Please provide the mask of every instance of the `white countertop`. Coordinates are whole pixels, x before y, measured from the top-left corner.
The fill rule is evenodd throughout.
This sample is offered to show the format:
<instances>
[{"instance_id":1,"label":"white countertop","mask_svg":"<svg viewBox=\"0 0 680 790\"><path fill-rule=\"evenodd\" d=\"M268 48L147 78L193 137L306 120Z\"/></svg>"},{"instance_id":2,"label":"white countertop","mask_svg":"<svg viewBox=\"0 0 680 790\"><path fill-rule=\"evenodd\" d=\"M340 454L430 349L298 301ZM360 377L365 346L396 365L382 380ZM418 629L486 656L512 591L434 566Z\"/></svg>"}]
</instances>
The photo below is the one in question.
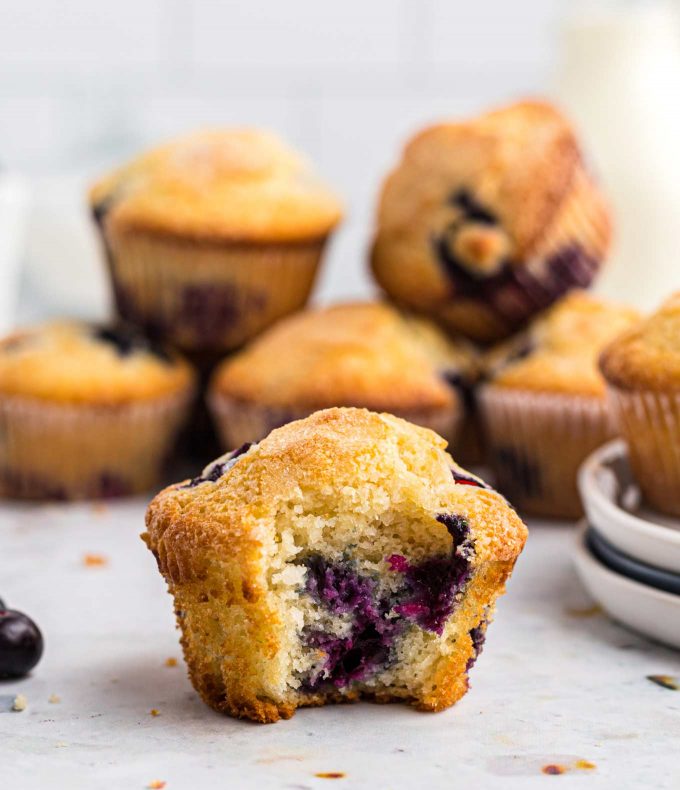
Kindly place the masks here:
<instances>
[{"instance_id":1,"label":"white countertop","mask_svg":"<svg viewBox=\"0 0 680 790\"><path fill-rule=\"evenodd\" d=\"M264 727L222 717L205 707L193 692L184 671L168 595L151 556L140 541L144 505L142 501L100 506L3 506L0 510L0 597L35 618L46 638L45 656L30 678L0 684L0 787L7 790L144 789L154 780L166 781L165 790L209 790L215 788L322 788L328 786L386 788L509 788L549 786L588 788L680 788L680 693L662 688L645 679L650 674L680 675L680 654L653 644L623 629L592 608L570 566L571 528L535 525L490 631L485 651L471 674L472 691L452 709L440 714L423 714L401 706L351 705L299 711L290 721ZM107 564L89 567L82 560L87 553L105 556ZM27 696L27 710L10 712L15 694ZM545 775L541 768L556 763L569 769L560 776ZM315 776L326 771L345 774L336 780ZM177 667L164 666L168 657L178 658ZM577 767L585 759L595 768Z\"/></svg>"}]
</instances>

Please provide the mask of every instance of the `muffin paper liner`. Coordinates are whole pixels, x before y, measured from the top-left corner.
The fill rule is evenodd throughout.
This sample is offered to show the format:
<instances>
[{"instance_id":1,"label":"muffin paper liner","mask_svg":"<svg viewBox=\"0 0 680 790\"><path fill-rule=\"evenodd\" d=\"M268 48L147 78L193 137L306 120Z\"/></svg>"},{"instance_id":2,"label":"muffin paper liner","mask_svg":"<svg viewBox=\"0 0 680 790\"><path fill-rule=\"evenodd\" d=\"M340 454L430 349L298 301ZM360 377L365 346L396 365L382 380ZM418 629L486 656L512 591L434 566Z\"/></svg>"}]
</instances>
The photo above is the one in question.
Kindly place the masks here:
<instances>
[{"instance_id":1,"label":"muffin paper liner","mask_svg":"<svg viewBox=\"0 0 680 790\"><path fill-rule=\"evenodd\" d=\"M482 388L480 400L490 463L496 476L497 486L519 511L534 515L561 518L578 518L583 512L576 481L579 467L591 452L616 434L606 400L590 396L510 390L492 385Z\"/></svg>"},{"instance_id":2,"label":"muffin paper liner","mask_svg":"<svg viewBox=\"0 0 680 790\"><path fill-rule=\"evenodd\" d=\"M0 495L11 498L58 499L66 500L125 496L146 491L157 484L164 465L169 456L190 400L190 392L146 401L116 405L58 404L20 396L0 396Z\"/></svg>"},{"instance_id":3,"label":"muffin paper liner","mask_svg":"<svg viewBox=\"0 0 680 790\"><path fill-rule=\"evenodd\" d=\"M264 244L201 242L127 231L120 233L105 227L105 245L117 311L121 317L140 327L146 332L188 351L225 351L237 348L275 321L305 305L311 291L322 254L326 238L299 243Z\"/></svg>"},{"instance_id":4,"label":"muffin paper liner","mask_svg":"<svg viewBox=\"0 0 680 790\"><path fill-rule=\"evenodd\" d=\"M317 410L262 405L236 399L213 391L208 394L207 402L224 448L228 450L238 447L247 442L256 442L268 435L271 431L292 421L305 418ZM450 409L443 409L435 413L429 412L407 411L393 412L397 416L416 424L432 429L451 443L456 440L463 418L463 410L457 405ZM351 404L335 404L339 406Z\"/></svg>"},{"instance_id":5,"label":"muffin paper liner","mask_svg":"<svg viewBox=\"0 0 680 790\"><path fill-rule=\"evenodd\" d=\"M628 444L631 468L645 498L652 506L665 513L680 517L680 393L665 393L625 391L609 385L608 390L608 399L620 433Z\"/></svg>"}]
</instances>

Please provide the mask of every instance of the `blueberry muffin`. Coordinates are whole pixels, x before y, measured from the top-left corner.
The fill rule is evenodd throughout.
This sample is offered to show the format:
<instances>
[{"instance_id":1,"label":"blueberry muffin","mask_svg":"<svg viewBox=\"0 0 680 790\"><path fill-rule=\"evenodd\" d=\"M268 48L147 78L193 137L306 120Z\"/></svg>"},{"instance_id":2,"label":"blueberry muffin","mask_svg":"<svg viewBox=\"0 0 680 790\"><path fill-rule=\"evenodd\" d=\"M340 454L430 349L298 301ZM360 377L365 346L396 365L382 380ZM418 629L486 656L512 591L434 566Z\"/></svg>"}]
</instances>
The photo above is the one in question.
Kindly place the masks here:
<instances>
[{"instance_id":1,"label":"blueberry muffin","mask_svg":"<svg viewBox=\"0 0 680 790\"><path fill-rule=\"evenodd\" d=\"M606 401L604 382L597 368L597 356L606 343L639 321L639 314L631 308L602 301L583 292L574 292L553 307L522 334L489 353L486 362L488 382L481 389L480 400L488 447L489 460L496 474L499 488L520 511L535 515L570 518L580 516L582 509L576 486L577 471L586 456L616 433Z\"/></svg>"},{"instance_id":2,"label":"blueberry muffin","mask_svg":"<svg viewBox=\"0 0 680 790\"><path fill-rule=\"evenodd\" d=\"M476 357L469 344L450 340L431 323L410 317L383 303L350 303L298 313L271 328L244 350L221 364L214 374L209 393L210 407L226 448L237 447L247 441L258 441L275 428L320 409L335 406L354 406L389 412L434 430L453 442L464 419L466 387L476 376Z\"/></svg>"},{"instance_id":3,"label":"blueberry muffin","mask_svg":"<svg viewBox=\"0 0 680 790\"><path fill-rule=\"evenodd\" d=\"M552 106L538 102L521 102L465 122L440 124L424 130L407 144L401 162L386 180L380 197L371 266L378 283L398 302L425 313L474 340L486 343L503 339L522 327L528 320L573 289L588 287L609 250L611 232L608 208L586 168L575 134L566 119Z\"/></svg>"},{"instance_id":4,"label":"blueberry muffin","mask_svg":"<svg viewBox=\"0 0 680 790\"><path fill-rule=\"evenodd\" d=\"M620 432L628 444L631 467L645 497L651 505L668 514L680 517L680 292L676 292L653 316L637 324L611 343L604 351L600 360L601 371L607 383L608 397Z\"/></svg>"},{"instance_id":5,"label":"blueberry muffin","mask_svg":"<svg viewBox=\"0 0 680 790\"><path fill-rule=\"evenodd\" d=\"M291 717L298 707L369 698L379 702L404 701L426 711L439 711L458 701L468 690L468 673L479 652L498 597L502 592L527 535L524 524L501 496L456 465L444 450L445 442L432 432L389 415L354 409L329 409L276 430L258 445L243 447L208 466L199 477L164 489L148 507L144 540L154 554L172 595L191 681L205 702L220 712L265 723Z\"/></svg>"},{"instance_id":6,"label":"blueberry muffin","mask_svg":"<svg viewBox=\"0 0 680 790\"><path fill-rule=\"evenodd\" d=\"M152 334L190 352L213 353L236 348L276 320L306 304L326 241L342 214L337 198L315 178L307 162L272 134L247 128L193 133L147 153L100 180L90 191L91 208L104 242L119 316Z\"/></svg>"},{"instance_id":7,"label":"blueberry muffin","mask_svg":"<svg viewBox=\"0 0 680 790\"><path fill-rule=\"evenodd\" d=\"M193 374L187 363L128 328L72 322L56 322L20 330L0 341L0 495L13 498L72 499L121 496L144 491L156 484L185 414L193 389Z\"/></svg>"}]
</instances>

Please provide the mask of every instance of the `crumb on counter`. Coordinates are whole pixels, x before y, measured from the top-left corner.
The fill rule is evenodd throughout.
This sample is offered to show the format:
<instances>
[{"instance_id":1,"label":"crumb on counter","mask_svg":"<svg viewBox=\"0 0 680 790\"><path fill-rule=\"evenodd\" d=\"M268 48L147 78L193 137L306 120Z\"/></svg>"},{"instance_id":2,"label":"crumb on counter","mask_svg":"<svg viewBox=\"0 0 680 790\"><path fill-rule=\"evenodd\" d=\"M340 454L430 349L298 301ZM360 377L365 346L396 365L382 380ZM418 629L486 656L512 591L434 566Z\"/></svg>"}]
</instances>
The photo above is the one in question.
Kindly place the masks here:
<instances>
[{"instance_id":1,"label":"crumb on counter","mask_svg":"<svg viewBox=\"0 0 680 790\"><path fill-rule=\"evenodd\" d=\"M57 704L61 702L61 698L59 695L55 694L51 694L49 698L48 697L48 702L52 704Z\"/></svg>"},{"instance_id":2,"label":"crumb on counter","mask_svg":"<svg viewBox=\"0 0 680 790\"><path fill-rule=\"evenodd\" d=\"M648 675L647 679L659 686L663 688L676 691L680 689L680 678L667 675Z\"/></svg>"},{"instance_id":3,"label":"crumb on counter","mask_svg":"<svg viewBox=\"0 0 680 790\"><path fill-rule=\"evenodd\" d=\"M575 766L578 770L582 770L591 771L597 768L596 764L588 760L581 759L576 762Z\"/></svg>"},{"instance_id":4,"label":"crumb on counter","mask_svg":"<svg viewBox=\"0 0 680 790\"><path fill-rule=\"evenodd\" d=\"M83 564L87 567L100 567L104 566L108 564L108 559L104 555L95 553L86 553L83 557Z\"/></svg>"},{"instance_id":5,"label":"crumb on counter","mask_svg":"<svg viewBox=\"0 0 680 790\"><path fill-rule=\"evenodd\" d=\"M55 748L63 748L68 746L68 743L63 741L59 741L55 744Z\"/></svg>"},{"instance_id":6,"label":"crumb on counter","mask_svg":"<svg viewBox=\"0 0 680 790\"><path fill-rule=\"evenodd\" d=\"M156 779L151 781L147 786L150 790L161 790L166 787L166 781Z\"/></svg>"},{"instance_id":7,"label":"crumb on counter","mask_svg":"<svg viewBox=\"0 0 680 790\"><path fill-rule=\"evenodd\" d=\"M11 710L15 712L23 712L27 707L28 701L25 695L21 694L17 694L14 699Z\"/></svg>"},{"instance_id":8,"label":"crumb on counter","mask_svg":"<svg viewBox=\"0 0 680 790\"><path fill-rule=\"evenodd\" d=\"M150 711L150 715L153 717L156 717L160 715L160 711L157 709L156 708L152 708Z\"/></svg>"},{"instance_id":9,"label":"crumb on counter","mask_svg":"<svg viewBox=\"0 0 680 790\"><path fill-rule=\"evenodd\" d=\"M572 608L565 610L568 616L576 618L589 618L603 614L603 610L601 606L597 604L595 604L589 607L580 609L576 608Z\"/></svg>"},{"instance_id":10,"label":"crumb on counter","mask_svg":"<svg viewBox=\"0 0 680 790\"><path fill-rule=\"evenodd\" d=\"M329 779L338 779L345 778L346 774L342 772L319 772L314 775L318 778Z\"/></svg>"},{"instance_id":11,"label":"crumb on counter","mask_svg":"<svg viewBox=\"0 0 680 790\"><path fill-rule=\"evenodd\" d=\"M543 774L550 775L560 775L566 772L568 770L565 766L557 764L550 764L543 766L541 770Z\"/></svg>"},{"instance_id":12,"label":"crumb on counter","mask_svg":"<svg viewBox=\"0 0 680 790\"><path fill-rule=\"evenodd\" d=\"M177 659L173 657L169 657L165 660L164 665L167 667L175 667L179 664L178 663Z\"/></svg>"}]
</instances>

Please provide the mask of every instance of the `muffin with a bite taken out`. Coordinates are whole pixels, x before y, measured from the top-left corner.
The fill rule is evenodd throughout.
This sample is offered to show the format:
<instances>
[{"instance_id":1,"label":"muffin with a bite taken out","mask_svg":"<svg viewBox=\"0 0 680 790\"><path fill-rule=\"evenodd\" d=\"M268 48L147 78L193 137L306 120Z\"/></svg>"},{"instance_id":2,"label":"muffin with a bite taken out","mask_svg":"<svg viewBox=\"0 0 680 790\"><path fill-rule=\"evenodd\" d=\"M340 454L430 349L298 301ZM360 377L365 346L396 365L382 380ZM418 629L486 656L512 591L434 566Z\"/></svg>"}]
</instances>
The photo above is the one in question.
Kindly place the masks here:
<instances>
[{"instance_id":1,"label":"muffin with a bite taken out","mask_svg":"<svg viewBox=\"0 0 680 790\"><path fill-rule=\"evenodd\" d=\"M59 321L20 330L0 341L0 495L13 498L72 499L123 496L145 491L157 484L164 464L169 455L193 393L194 375L188 364L172 352L153 343L130 328Z\"/></svg>"},{"instance_id":2,"label":"muffin with a bite taken out","mask_svg":"<svg viewBox=\"0 0 680 790\"><path fill-rule=\"evenodd\" d=\"M392 416L355 409L329 409L280 428L258 443L217 460L196 477L165 489L148 506L145 539L171 592L191 681L205 702L220 712L265 723L292 716L298 707L368 698L381 702L401 701L428 711L443 710L468 692L468 674L482 646L485 632L526 538L526 526L502 497L456 465L439 436Z\"/></svg>"}]
</instances>

